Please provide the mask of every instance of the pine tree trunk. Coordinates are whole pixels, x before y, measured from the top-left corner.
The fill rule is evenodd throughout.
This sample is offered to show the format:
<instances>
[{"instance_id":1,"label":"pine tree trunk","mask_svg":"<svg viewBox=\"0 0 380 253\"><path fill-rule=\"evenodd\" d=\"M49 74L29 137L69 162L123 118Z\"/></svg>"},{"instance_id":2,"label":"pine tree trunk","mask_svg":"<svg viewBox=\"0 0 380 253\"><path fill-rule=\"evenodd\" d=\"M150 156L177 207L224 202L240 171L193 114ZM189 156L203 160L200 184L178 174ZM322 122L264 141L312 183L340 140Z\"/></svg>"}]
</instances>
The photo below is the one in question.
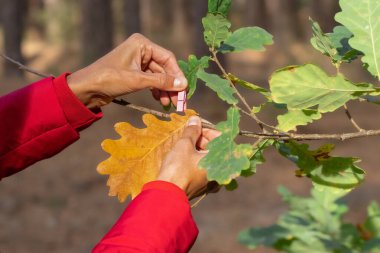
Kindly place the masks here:
<instances>
[{"instance_id":1,"label":"pine tree trunk","mask_svg":"<svg viewBox=\"0 0 380 253\"><path fill-rule=\"evenodd\" d=\"M124 6L123 4L124 12L124 27L126 36L128 37L134 33L138 33L141 32L140 13L140 1L138 0L124 0Z\"/></svg>"},{"instance_id":2,"label":"pine tree trunk","mask_svg":"<svg viewBox=\"0 0 380 253\"><path fill-rule=\"evenodd\" d=\"M0 0L0 8L2 20L2 24L4 32L4 53L8 56L17 61L24 63L24 59L22 53L21 46L24 32L25 28L25 19L27 12L27 0ZM17 66L9 62L5 62L4 67L4 71L6 75L11 76L22 76L23 72L19 70Z\"/></svg>"},{"instance_id":3,"label":"pine tree trunk","mask_svg":"<svg viewBox=\"0 0 380 253\"><path fill-rule=\"evenodd\" d=\"M111 1L107 0L82 0L81 4L82 22L82 53L83 51L82 60L83 64L88 64L94 61L105 54L112 49L113 45L113 27Z\"/></svg>"}]
</instances>

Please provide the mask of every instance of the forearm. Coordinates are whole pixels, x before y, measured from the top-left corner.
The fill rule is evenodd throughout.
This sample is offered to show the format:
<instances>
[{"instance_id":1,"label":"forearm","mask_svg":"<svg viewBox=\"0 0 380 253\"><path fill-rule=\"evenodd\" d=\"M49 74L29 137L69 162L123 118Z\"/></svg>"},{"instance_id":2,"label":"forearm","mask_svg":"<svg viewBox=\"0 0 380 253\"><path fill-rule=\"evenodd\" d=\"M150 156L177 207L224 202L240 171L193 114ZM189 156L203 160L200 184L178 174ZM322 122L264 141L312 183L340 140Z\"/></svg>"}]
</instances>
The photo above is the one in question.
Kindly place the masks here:
<instances>
[{"instance_id":1,"label":"forearm","mask_svg":"<svg viewBox=\"0 0 380 253\"><path fill-rule=\"evenodd\" d=\"M94 113L88 110L75 96L68 87L65 79L66 75L63 75L56 79L52 78L46 78L0 98L0 179L15 173L38 161L52 156L59 152L79 138L78 132L92 123L101 117L101 113Z\"/></svg>"},{"instance_id":2,"label":"forearm","mask_svg":"<svg viewBox=\"0 0 380 253\"><path fill-rule=\"evenodd\" d=\"M190 206L185 193L178 187L170 183L160 181L156 181L145 185L143 191L132 201L114 226L94 249L92 253L125 252L140 252L177 253L188 252L193 244L198 234L198 230L191 215Z\"/></svg>"}]
</instances>

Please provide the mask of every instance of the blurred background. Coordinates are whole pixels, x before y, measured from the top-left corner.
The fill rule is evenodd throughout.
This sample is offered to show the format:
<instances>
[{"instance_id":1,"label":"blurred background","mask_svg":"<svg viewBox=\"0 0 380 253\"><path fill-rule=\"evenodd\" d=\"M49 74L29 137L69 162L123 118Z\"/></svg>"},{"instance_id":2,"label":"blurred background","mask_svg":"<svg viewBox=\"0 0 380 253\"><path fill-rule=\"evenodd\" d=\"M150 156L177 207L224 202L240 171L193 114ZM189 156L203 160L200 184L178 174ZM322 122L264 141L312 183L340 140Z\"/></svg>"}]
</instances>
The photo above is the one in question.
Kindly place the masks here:
<instances>
[{"instance_id":1,"label":"blurred background","mask_svg":"<svg viewBox=\"0 0 380 253\"><path fill-rule=\"evenodd\" d=\"M155 42L173 51L179 59L186 59L190 53L200 56L209 54L204 44L201 20L207 10L207 0L79 0L0 0L0 52L41 72L57 75L63 72L72 72L96 60L135 32L140 32ZM107 196L106 177L97 174L96 169L97 164L108 157L101 149L100 144L105 138L118 138L112 127L116 122L127 121L141 127L141 113L113 104L104 108L104 118L82 133L80 140L53 158L40 162L18 174L2 180L0 184L0 253L17 252L89 252L114 223L127 205ZM230 17L234 29L244 26L261 26L274 35L275 45L268 47L266 52L246 52L225 56L222 60L228 71L244 79L266 87L271 72L288 64L317 63L331 74L335 71L327 58L321 55L309 45L311 31L308 20L309 16L320 23L323 30L329 33L335 25L334 14L339 11L338 0L234 0ZM253 177L239 180L239 188L233 192L221 191L217 194L210 195L192 211L201 232L191 252L204 253L250 252L236 241L237 232L250 226L265 226L273 223L286 208L276 192L280 184L301 195L308 195L311 185L308 179L295 177L293 165L270 149L266 154L267 161ZM363 157L361 165L367 172L367 180L347 197L347 201L352 209L345 219L358 224L364 218L366 207L370 200L380 198L377 154L379 137L338 142L334 154ZM188 106L195 109L204 117L215 123L225 119L226 105L220 102L212 92L200 85L196 94ZM39 79L34 75L23 72L13 65L0 58L0 96ZM354 131L342 110L326 114L322 120L299 130L305 133L336 133ZM353 115L363 128L375 128L379 123L377 106L353 102L349 105ZM354 81L375 81L361 69L360 60L343 68L343 72ZM151 97L149 91L127 96L127 100L141 106L163 110ZM277 112L267 109L259 117L275 125ZM250 104L259 104L260 98L244 91ZM249 120L244 119L241 125L243 129L258 130ZM260 248L253 252L274 252L266 249ZM310 146L315 147L323 142L313 142ZM209 71L218 72L215 67L211 66Z\"/></svg>"}]
</instances>

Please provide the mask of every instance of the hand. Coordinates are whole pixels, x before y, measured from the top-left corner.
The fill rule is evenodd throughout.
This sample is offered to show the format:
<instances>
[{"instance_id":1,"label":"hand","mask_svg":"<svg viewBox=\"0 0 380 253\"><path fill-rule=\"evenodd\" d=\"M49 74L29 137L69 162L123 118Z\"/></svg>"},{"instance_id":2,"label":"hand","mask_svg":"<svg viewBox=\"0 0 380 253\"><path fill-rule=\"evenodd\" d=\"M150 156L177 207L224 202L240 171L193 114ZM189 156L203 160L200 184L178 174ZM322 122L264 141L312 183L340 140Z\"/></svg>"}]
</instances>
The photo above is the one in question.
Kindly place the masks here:
<instances>
[{"instance_id":1,"label":"hand","mask_svg":"<svg viewBox=\"0 0 380 253\"><path fill-rule=\"evenodd\" d=\"M146 88L151 88L154 98L161 101L162 105L169 105L171 100L175 106L177 103L177 92L187 89L187 81L178 65L175 57L173 53L155 44L140 34L134 34L116 48L92 64L70 75L67 80L69 86L75 95L90 109L101 107L109 103L116 97L134 92Z\"/></svg>"},{"instance_id":2,"label":"hand","mask_svg":"<svg viewBox=\"0 0 380 253\"><path fill-rule=\"evenodd\" d=\"M182 137L175 145L170 153L166 157L162 164L160 172L157 179L173 183L182 189L186 194L190 200L207 192L217 185L215 182L208 182L206 175L206 171L198 168L198 163L202 157L206 155L207 151L205 149L208 142L220 135L219 131L202 128L200 118L195 116L189 119L188 125L184 131Z\"/></svg>"}]
</instances>

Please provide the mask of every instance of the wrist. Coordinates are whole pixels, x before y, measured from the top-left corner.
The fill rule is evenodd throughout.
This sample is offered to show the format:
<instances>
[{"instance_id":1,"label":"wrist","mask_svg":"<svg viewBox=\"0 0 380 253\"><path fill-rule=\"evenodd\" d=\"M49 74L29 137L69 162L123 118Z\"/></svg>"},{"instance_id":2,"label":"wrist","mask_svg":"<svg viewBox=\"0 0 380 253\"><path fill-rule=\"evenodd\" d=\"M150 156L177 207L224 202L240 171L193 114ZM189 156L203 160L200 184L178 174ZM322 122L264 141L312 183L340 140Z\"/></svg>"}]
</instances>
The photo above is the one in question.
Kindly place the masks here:
<instances>
[{"instance_id":1,"label":"wrist","mask_svg":"<svg viewBox=\"0 0 380 253\"><path fill-rule=\"evenodd\" d=\"M184 191L187 196L188 196L187 190L188 188L188 182L182 178L178 178L177 176L172 174L173 173L168 173L164 171L165 172L161 172L157 178L157 180L162 181L164 181L175 185L179 188Z\"/></svg>"},{"instance_id":2,"label":"wrist","mask_svg":"<svg viewBox=\"0 0 380 253\"><path fill-rule=\"evenodd\" d=\"M88 108L91 100L91 93L88 89L88 85L86 83L86 79L82 70L78 70L80 71L75 72L70 75L66 77L67 83L69 87L73 93L87 108L91 109L93 108Z\"/></svg>"}]
</instances>

